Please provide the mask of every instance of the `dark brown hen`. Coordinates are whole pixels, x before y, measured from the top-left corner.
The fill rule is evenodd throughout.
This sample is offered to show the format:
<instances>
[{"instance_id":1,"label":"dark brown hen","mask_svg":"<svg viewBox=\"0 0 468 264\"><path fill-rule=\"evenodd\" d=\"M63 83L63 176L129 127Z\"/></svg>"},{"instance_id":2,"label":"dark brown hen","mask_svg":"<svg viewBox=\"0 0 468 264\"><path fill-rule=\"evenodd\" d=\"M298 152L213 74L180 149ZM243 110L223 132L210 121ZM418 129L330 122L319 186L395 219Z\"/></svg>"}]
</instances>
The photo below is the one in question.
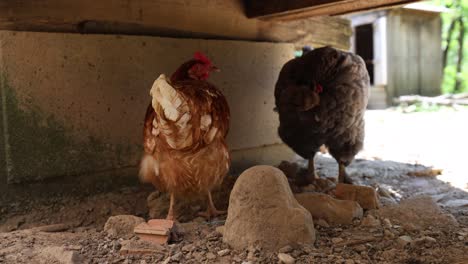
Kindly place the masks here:
<instances>
[{"instance_id":1,"label":"dark brown hen","mask_svg":"<svg viewBox=\"0 0 468 264\"><path fill-rule=\"evenodd\" d=\"M362 58L352 53L340 51L330 47L325 47L310 51L302 56L291 60L284 65L280 73L275 89L275 99L280 121L278 132L282 140L298 154L309 161L309 182L313 182L317 178L314 166L314 157L321 145L325 144L328 148L330 153L339 163L339 182L350 182L350 179L346 176L345 167L353 161L354 157L363 147L364 135L364 115L368 100L369 86L369 76Z\"/></svg>"}]
</instances>

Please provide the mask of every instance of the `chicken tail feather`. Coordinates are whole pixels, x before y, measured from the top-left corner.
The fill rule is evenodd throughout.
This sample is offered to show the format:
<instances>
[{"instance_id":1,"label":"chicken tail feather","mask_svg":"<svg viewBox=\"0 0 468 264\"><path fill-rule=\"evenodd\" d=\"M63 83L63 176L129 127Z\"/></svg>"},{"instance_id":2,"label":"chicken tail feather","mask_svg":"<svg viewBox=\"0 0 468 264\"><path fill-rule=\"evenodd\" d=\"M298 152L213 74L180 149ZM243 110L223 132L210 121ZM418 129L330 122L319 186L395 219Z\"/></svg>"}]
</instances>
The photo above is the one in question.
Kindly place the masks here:
<instances>
[{"instance_id":1,"label":"chicken tail feather","mask_svg":"<svg viewBox=\"0 0 468 264\"><path fill-rule=\"evenodd\" d=\"M145 155L142 159L140 165L139 175L140 181L144 182L145 183L152 183L158 175L159 173L159 164L157 160L152 156L150 155Z\"/></svg>"}]
</instances>

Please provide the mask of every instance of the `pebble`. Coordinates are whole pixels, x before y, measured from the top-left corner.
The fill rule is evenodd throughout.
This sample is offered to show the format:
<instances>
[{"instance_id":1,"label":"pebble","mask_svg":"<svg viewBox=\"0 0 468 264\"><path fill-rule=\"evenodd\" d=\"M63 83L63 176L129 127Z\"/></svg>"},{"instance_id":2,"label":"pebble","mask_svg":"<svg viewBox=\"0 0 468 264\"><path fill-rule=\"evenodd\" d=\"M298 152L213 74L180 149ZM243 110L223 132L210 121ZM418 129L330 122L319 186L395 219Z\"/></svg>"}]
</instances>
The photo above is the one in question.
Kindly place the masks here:
<instances>
[{"instance_id":1,"label":"pebble","mask_svg":"<svg viewBox=\"0 0 468 264\"><path fill-rule=\"evenodd\" d=\"M390 229L391 227L392 229L392 224L388 218L385 218L383 221L383 223L385 227Z\"/></svg>"},{"instance_id":2,"label":"pebble","mask_svg":"<svg viewBox=\"0 0 468 264\"><path fill-rule=\"evenodd\" d=\"M395 237L395 235L391 232L389 230L385 230L384 233L384 234L386 238L390 238L391 239Z\"/></svg>"},{"instance_id":3,"label":"pebble","mask_svg":"<svg viewBox=\"0 0 468 264\"><path fill-rule=\"evenodd\" d=\"M228 249L223 249L225 250L221 250L217 252L218 255L222 257L230 254L230 250Z\"/></svg>"},{"instance_id":4,"label":"pebble","mask_svg":"<svg viewBox=\"0 0 468 264\"><path fill-rule=\"evenodd\" d=\"M216 233L217 232L222 235L224 234L224 226L225 225L221 226L216 227L215 231L216 229Z\"/></svg>"},{"instance_id":5,"label":"pebble","mask_svg":"<svg viewBox=\"0 0 468 264\"><path fill-rule=\"evenodd\" d=\"M167 264L171 261L171 257L167 257L162 263L163 264Z\"/></svg>"},{"instance_id":6,"label":"pebble","mask_svg":"<svg viewBox=\"0 0 468 264\"><path fill-rule=\"evenodd\" d=\"M216 259L216 255L211 252L209 252L206 254L206 258L210 260L212 260Z\"/></svg>"},{"instance_id":7,"label":"pebble","mask_svg":"<svg viewBox=\"0 0 468 264\"><path fill-rule=\"evenodd\" d=\"M193 244L190 244L183 246L182 249L183 252L189 252L195 250L195 246Z\"/></svg>"},{"instance_id":8,"label":"pebble","mask_svg":"<svg viewBox=\"0 0 468 264\"><path fill-rule=\"evenodd\" d=\"M362 220L361 225L365 227L376 227L380 226L380 221L371 215L368 215Z\"/></svg>"},{"instance_id":9,"label":"pebble","mask_svg":"<svg viewBox=\"0 0 468 264\"><path fill-rule=\"evenodd\" d=\"M397 241L399 245L403 247L411 243L412 242L412 238L410 236L406 236L406 235L404 236L400 236Z\"/></svg>"},{"instance_id":10,"label":"pebble","mask_svg":"<svg viewBox=\"0 0 468 264\"><path fill-rule=\"evenodd\" d=\"M316 221L316 225L327 228L331 226L323 219L318 219L320 220Z\"/></svg>"},{"instance_id":11,"label":"pebble","mask_svg":"<svg viewBox=\"0 0 468 264\"><path fill-rule=\"evenodd\" d=\"M171 260L176 261L180 261L182 257L182 253L180 252L175 254L171 257Z\"/></svg>"},{"instance_id":12,"label":"pebble","mask_svg":"<svg viewBox=\"0 0 468 264\"><path fill-rule=\"evenodd\" d=\"M354 250L359 253L360 252L366 251L367 249L365 245L358 245L354 247Z\"/></svg>"},{"instance_id":13,"label":"pebble","mask_svg":"<svg viewBox=\"0 0 468 264\"><path fill-rule=\"evenodd\" d=\"M331 240L333 244L335 244L339 243L343 241L343 239L339 237L334 237L336 238L332 238Z\"/></svg>"},{"instance_id":14,"label":"pebble","mask_svg":"<svg viewBox=\"0 0 468 264\"><path fill-rule=\"evenodd\" d=\"M278 260L279 258L280 263L289 264L293 264L295 263L295 259L291 256L288 254L283 253L279 253L278 256Z\"/></svg>"},{"instance_id":15,"label":"pebble","mask_svg":"<svg viewBox=\"0 0 468 264\"><path fill-rule=\"evenodd\" d=\"M349 259L345 261L345 264L355 264L354 260L350 259Z\"/></svg>"},{"instance_id":16,"label":"pebble","mask_svg":"<svg viewBox=\"0 0 468 264\"><path fill-rule=\"evenodd\" d=\"M290 246L289 245L285 246L279 249L278 252L281 253L289 253L294 249Z\"/></svg>"},{"instance_id":17,"label":"pebble","mask_svg":"<svg viewBox=\"0 0 468 264\"><path fill-rule=\"evenodd\" d=\"M412 245L419 246L423 246L429 247L433 245L433 244L437 242L437 240L436 239L429 236L423 236L423 237L416 239L412 242Z\"/></svg>"}]
</instances>

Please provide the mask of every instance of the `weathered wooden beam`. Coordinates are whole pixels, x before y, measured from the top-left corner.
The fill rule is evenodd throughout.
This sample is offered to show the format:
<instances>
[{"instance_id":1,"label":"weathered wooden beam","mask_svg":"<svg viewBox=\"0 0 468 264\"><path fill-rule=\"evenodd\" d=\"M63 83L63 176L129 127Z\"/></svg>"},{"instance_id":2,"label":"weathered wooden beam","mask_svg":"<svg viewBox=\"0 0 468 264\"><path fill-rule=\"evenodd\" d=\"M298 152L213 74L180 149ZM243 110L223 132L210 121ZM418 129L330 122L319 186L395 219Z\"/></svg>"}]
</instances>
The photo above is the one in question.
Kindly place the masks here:
<instances>
[{"instance_id":1,"label":"weathered wooden beam","mask_svg":"<svg viewBox=\"0 0 468 264\"><path fill-rule=\"evenodd\" d=\"M338 15L361 11L376 9L399 5L406 4L412 2L417 2L417 0L287 0L289 1L275 0L266 1L264 0L245 0L245 6L247 17L252 18L271 19L288 20L299 19L313 16L334 15Z\"/></svg>"},{"instance_id":2,"label":"weathered wooden beam","mask_svg":"<svg viewBox=\"0 0 468 264\"><path fill-rule=\"evenodd\" d=\"M297 49L299 49L305 45L310 45L315 48L328 45L344 50L349 50L350 46L350 39L352 32L350 21L339 17L325 17L314 17L291 21L277 21L273 22L274 26L263 32L263 36L273 41L282 41L294 43Z\"/></svg>"},{"instance_id":3,"label":"weathered wooden beam","mask_svg":"<svg viewBox=\"0 0 468 264\"><path fill-rule=\"evenodd\" d=\"M16 1L0 1L0 30L59 32L113 34L150 35L169 37L223 39L260 41L283 42L292 42L299 46L307 44L316 46L331 45L337 48L349 49L350 24L346 19L326 17L317 17L288 22L278 21L266 21L255 19L250 19L245 16L242 0L195 0L191 1L181 0L102 0L98 1L92 0L69 1L55 0L18 0Z\"/></svg>"}]
</instances>

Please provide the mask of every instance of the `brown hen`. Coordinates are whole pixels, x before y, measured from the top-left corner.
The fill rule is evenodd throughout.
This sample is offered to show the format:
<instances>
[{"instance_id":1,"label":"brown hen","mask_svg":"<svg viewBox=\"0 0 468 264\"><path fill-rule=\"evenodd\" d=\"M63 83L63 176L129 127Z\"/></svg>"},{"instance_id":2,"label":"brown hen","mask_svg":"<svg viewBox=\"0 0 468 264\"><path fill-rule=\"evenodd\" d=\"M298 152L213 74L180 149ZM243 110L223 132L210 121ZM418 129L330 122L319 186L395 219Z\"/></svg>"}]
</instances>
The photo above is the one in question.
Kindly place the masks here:
<instances>
[{"instance_id":1,"label":"brown hen","mask_svg":"<svg viewBox=\"0 0 468 264\"><path fill-rule=\"evenodd\" d=\"M175 199L194 194L206 194L208 199L208 205L206 213L202 214L208 218L223 213L215 208L211 195L212 189L220 185L230 166L230 155L225 141L228 131L230 114L227 102L222 93L214 86L206 81L210 73L218 69L202 53L196 53L194 58L181 65L169 79L163 74L155 81L151 90L152 101L147 109L144 126L144 149L145 153L140 165L140 178L145 182L149 182L162 191L170 193L170 204L167 219L175 220L174 204Z\"/></svg>"}]
</instances>

